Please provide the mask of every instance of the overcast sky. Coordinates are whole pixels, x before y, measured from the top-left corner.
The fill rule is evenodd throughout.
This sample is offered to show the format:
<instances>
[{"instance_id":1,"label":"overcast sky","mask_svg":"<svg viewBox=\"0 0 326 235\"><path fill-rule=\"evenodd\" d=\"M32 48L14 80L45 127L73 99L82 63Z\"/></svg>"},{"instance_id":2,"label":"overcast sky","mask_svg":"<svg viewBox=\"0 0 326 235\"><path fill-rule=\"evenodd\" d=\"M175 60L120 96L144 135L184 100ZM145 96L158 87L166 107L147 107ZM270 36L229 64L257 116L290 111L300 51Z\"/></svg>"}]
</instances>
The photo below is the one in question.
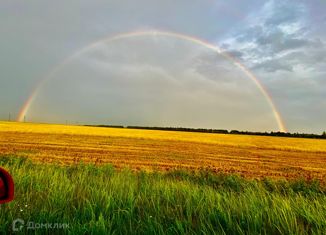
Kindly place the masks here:
<instances>
[{"instance_id":1,"label":"overcast sky","mask_svg":"<svg viewBox=\"0 0 326 235\"><path fill-rule=\"evenodd\" d=\"M12 118L16 117L24 102L36 86L51 70L77 51L100 39L132 31L156 30L171 31L196 37L220 47L240 60L258 79L268 91L290 132L309 132L320 133L326 129L326 4L324 0L288 1L235 0L227 1L199 0L192 1L186 0L140 0L136 1L126 0L88 1L0 0L0 119L7 120L10 112ZM71 60L54 73L38 94L26 117L30 121L56 122L103 123L108 124L178 126L269 131L278 129L273 113L266 99L252 81L237 67L224 57L198 44L172 37L147 35L100 43Z\"/></svg>"}]
</instances>

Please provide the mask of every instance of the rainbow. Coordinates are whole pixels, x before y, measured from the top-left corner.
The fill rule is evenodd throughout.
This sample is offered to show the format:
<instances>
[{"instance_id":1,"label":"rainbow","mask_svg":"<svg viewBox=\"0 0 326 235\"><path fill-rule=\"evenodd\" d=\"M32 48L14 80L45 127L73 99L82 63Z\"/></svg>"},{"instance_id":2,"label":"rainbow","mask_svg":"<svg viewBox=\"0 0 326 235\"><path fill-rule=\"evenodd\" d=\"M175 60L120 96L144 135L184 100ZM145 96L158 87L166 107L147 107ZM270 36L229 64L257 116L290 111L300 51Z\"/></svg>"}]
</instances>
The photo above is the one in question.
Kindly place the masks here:
<instances>
[{"instance_id":1,"label":"rainbow","mask_svg":"<svg viewBox=\"0 0 326 235\"><path fill-rule=\"evenodd\" d=\"M260 82L254 74L236 58L230 54L223 51L218 47L202 39L197 38L189 35L182 34L174 32L153 30L147 31L135 31L126 33L122 33L117 35L104 38L94 42L87 46L76 52L72 55L68 57L61 63L52 69L36 86L31 94L25 102L18 115L17 121L23 121L29 110L31 106L36 98L39 91L42 87L45 82L52 77L55 73L61 69L70 61L78 57L82 54L96 47L101 43L108 43L123 39L135 37L146 36L160 36L171 37L179 39L188 41L202 46L215 52L223 56L227 59L233 62L245 75L251 79L266 99L269 105L273 112L274 117L278 125L279 131L283 132L287 131L284 123L271 97L267 91Z\"/></svg>"}]
</instances>

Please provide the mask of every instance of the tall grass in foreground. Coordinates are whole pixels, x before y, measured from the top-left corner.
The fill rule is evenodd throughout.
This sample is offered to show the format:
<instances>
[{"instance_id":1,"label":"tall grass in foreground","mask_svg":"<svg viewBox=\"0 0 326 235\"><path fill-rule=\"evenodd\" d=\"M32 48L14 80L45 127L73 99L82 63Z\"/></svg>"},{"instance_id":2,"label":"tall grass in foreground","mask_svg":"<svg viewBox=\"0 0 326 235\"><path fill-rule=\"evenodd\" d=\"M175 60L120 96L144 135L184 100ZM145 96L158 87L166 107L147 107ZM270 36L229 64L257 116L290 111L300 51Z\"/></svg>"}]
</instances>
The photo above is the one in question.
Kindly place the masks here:
<instances>
[{"instance_id":1,"label":"tall grass in foreground","mask_svg":"<svg viewBox=\"0 0 326 235\"><path fill-rule=\"evenodd\" d=\"M16 197L14 202L6 205L0 205L0 234L12 233L12 221L18 218L36 223L66 223L70 226L65 229L44 228L28 231L25 225L21 233L53 234L326 234L326 190L319 185L317 181L307 182L300 180L294 182L265 180L249 180L233 175L213 174L207 171L190 172L182 170L177 170L164 173L156 172L152 173L138 172L133 172L127 169L118 172L110 165L97 166L80 164L71 166L45 165L35 164L26 159L13 156L1 156L0 165L10 171L14 177L16 189Z\"/></svg>"}]
</instances>

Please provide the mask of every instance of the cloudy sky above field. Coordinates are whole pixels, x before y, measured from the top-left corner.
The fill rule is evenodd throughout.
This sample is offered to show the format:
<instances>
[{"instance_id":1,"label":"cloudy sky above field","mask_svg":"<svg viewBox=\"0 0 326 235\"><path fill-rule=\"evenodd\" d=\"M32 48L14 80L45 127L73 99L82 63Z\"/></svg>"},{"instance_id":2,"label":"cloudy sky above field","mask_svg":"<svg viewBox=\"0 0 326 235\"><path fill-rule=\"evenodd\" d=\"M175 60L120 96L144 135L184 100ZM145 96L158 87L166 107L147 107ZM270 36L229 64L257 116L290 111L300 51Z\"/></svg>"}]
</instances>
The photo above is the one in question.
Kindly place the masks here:
<instances>
[{"instance_id":1,"label":"cloudy sky above field","mask_svg":"<svg viewBox=\"0 0 326 235\"><path fill-rule=\"evenodd\" d=\"M220 47L235 57L253 72L272 98L289 131L322 133L326 126L326 4L323 0L289 1L233 0L229 1L195 0L162 1L144 0L135 1L127 0L88 1L0 0L0 119L8 120L9 112L13 120L37 84L67 58L96 41L126 32L159 30L173 32L198 38ZM26 116L27 120L33 121L56 122L105 123L131 125L170 125L250 130L277 130L278 126L269 103L252 81L228 59L198 44L173 37L154 35L126 38L112 42L103 42L71 59L57 70L39 92Z\"/></svg>"}]
</instances>

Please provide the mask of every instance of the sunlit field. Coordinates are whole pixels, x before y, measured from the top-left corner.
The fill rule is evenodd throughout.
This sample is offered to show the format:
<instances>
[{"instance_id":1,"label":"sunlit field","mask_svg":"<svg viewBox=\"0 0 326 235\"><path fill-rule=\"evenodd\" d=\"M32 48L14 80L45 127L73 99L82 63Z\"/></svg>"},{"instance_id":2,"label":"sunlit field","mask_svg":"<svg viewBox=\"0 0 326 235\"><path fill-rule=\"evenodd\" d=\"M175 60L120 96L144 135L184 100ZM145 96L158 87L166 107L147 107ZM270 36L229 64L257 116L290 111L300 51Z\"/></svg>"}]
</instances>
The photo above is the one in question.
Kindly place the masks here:
<instances>
[{"instance_id":1,"label":"sunlit field","mask_svg":"<svg viewBox=\"0 0 326 235\"><path fill-rule=\"evenodd\" d=\"M326 170L326 140L257 136L234 135L144 130L57 125L20 123L0 122L0 154L27 157L37 163L55 163L64 165L82 162L86 163L105 164L109 163L118 168L129 167L130 169L151 171L156 170L165 171L177 168L197 169L208 168L214 172L235 173L246 177L301 178L311 179L315 178L325 182Z\"/></svg>"},{"instance_id":2,"label":"sunlit field","mask_svg":"<svg viewBox=\"0 0 326 235\"><path fill-rule=\"evenodd\" d=\"M65 224L67 227L48 228L23 227L20 233L43 234L323 234L326 230L326 141L309 139L179 132L72 126L5 122L0 122L0 165L8 170L14 177L16 192L14 201L5 205L0 205L0 234L12 233L12 222L18 218L37 224Z\"/></svg>"}]
</instances>

